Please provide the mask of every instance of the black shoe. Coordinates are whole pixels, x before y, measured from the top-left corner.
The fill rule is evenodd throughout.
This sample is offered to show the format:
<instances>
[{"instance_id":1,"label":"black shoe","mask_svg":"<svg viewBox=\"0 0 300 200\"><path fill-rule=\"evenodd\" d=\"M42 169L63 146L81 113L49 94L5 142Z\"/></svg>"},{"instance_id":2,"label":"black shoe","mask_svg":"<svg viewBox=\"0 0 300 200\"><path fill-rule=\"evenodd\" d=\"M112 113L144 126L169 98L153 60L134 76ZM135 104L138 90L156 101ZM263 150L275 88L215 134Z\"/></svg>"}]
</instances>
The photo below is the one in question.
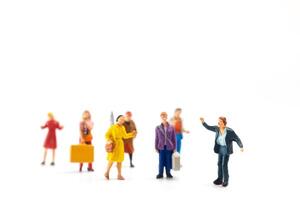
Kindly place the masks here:
<instances>
[{"instance_id":1,"label":"black shoe","mask_svg":"<svg viewBox=\"0 0 300 200\"><path fill-rule=\"evenodd\" d=\"M44 161L40 163L42 164L40 165L45 165L45 161Z\"/></svg>"},{"instance_id":2,"label":"black shoe","mask_svg":"<svg viewBox=\"0 0 300 200\"><path fill-rule=\"evenodd\" d=\"M218 178L219 179L216 179L213 183L216 185L222 185L223 184L222 180Z\"/></svg>"},{"instance_id":3,"label":"black shoe","mask_svg":"<svg viewBox=\"0 0 300 200\"><path fill-rule=\"evenodd\" d=\"M167 175L167 179L168 178L172 179L173 177L169 172Z\"/></svg>"},{"instance_id":4,"label":"black shoe","mask_svg":"<svg viewBox=\"0 0 300 200\"><path fill-rule=\"evenodd\" d=\"M90 172L94 172L94 170L95 169L91 168L86 169Z\"/></svg>"},{"instance_id":5,"label":"black shoe","mask_svg":"<svg viewBox=\"0 0 300 200\"><path fill-rule=\"evenodd\" d=\"M53 162L51 162L50 165L53 166L56 164Z\"/></svg>"},{"instance_id":6,"label":"black shoe","mask_svg":"<svg viewBox=\"0 0 300 200\"><path fill-rule=\"evenodd\" d=\"M132 168L136 167L131 163L130 166Z\"/></svg>"},{"instance_id":7,"label":"black shoe","mask_svg":"<svg viewBox=\"0 0 300 200\"><path fill-rule=\"evenodd\" d=\"M228 181L224 181L222 185L223 187L227 187L228 185Z\"/></svg>"},{"instance_id":8,"label":"black shoe","mask_svg":"<svg viewBox=\"0 0 300 200\"><path fill-rule=\"evenodd\" d=\"M156 176L156 179L162 179L163 177L163 175L159 174Z\"/></svg>"}]
</instances>

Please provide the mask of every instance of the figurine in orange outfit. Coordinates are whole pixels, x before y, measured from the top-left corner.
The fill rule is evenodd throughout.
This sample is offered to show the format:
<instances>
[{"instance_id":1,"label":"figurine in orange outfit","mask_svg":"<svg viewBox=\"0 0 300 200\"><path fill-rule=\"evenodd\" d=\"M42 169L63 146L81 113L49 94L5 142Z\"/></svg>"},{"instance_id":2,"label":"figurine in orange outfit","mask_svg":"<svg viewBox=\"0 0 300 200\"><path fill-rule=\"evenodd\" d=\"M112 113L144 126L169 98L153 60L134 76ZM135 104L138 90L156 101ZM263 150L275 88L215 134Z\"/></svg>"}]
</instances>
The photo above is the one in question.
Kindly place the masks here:
<instances>
[{"instance_id":1,"label":"figurine in orange outfit","mask_svg":"<svg viewBox=\"0 0 300 200\"><path fill-rule=\"evenodd\" d=\"M182 142L181 141L183 138L183 133L190 133L189 131L184 129L183 125L183 121L181 117L182 109L180 108L176 108L175 113L174 111L174 116L171 120L172 123L175 130L176 138L176 149L178 153L181 153L181 146Z\"/></svg>"},{"instance_id":2,"label":"figurine in orange outfit","mask_svg":"<svg viewBox=\"0 0 300 200\"><path fill-rule=\"evenodd\" d=\"M83 144L92 145L92 139L93 139L92 135L92 131L94 124L92 120L91 121L91 116L90 112L86 110L87 111L84 111L82 116L82 120L80 123L80 143ZM92 163L89 163L88 166L88 170L89 172L93 172L94 170L92 166ZM81 172L82 171L83 163L80 163L80 167L79 171Z\"/></svg>"},{"instance_id":3,"label":"figurine in orange outfit","mask_svg":"<svg viewBox=\"0 0 300 200\"><path fill-rule=\"evenodd\" d=\"M51 166L54 166L55 164L55 150L57 146L56 133L56 129L63 129L63 126L60 125L58 121L56 121L53 114L52 113L48 113L48 120L45 124L45 125L40 127L43 129L48 128L48 133L44 143L44 148L45 148L43 161L42 161L41 165L45 165L45 163L47 155L47 151L48 149L52 149L52 159Z\"/></svg>"}]
</instances>

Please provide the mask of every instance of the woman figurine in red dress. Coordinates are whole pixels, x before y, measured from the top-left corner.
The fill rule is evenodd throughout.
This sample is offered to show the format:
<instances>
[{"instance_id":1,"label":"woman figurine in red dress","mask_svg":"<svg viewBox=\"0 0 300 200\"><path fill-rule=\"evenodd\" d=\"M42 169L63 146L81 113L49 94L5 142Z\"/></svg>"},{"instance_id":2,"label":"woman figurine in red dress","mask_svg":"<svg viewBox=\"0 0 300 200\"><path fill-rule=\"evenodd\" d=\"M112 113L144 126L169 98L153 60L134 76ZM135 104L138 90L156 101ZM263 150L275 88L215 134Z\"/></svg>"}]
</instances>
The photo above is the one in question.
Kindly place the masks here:
<instances>
[{"instance_id":1,"label":"woman figurine in red dress","mask_svg":"<svg viewBox=\"0 0 300 200\"><path fill-rule=\"evenodd\" d=\"M48 120L44 126L41 126L42 129L48 128L48 133L44 143L44 148L45 148L43 161L42 161L41 165L45 165L45 163L47 155L47 151L48 149L52 149L52 159L51 166L54 166L55 164L55 150L57 146L56 135L56 129L63 129L63 126L60 125L58 121L55 120L53 115L52 113L48 113Z\"/></svg>"}]
</instances>

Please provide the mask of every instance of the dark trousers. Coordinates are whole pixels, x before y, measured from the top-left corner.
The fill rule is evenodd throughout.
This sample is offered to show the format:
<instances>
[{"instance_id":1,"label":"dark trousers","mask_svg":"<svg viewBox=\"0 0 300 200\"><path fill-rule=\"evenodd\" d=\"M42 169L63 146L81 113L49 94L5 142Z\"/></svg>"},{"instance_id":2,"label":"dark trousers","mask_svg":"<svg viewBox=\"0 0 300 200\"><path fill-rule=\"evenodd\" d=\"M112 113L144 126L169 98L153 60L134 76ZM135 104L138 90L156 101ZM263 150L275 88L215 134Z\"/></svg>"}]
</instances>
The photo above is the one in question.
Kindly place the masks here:
<instances>
[{"instance_id":1,"label":"dark trousers","mask_svg":"<svg viewBox=\"0 0 300 200\"><path fill-rule=\"evenodd\" d=\"M219 179L225 182L228 182L229 178L228 167L229 157L230 157L228 153L227 152L226 146L224 147L220 147L220 151L218 155L218 179Z\"/></svg>"},{"instance_id":2,"label":"dark trousers","mask_svg":"<svg viewBox=\"0 0 300 200\"><path fill-rule=\"evenodd\" d=\"M162 175L163 175L163 171L165 167L166 171L166 174L170 174L170 171L172 167L172 152L174 151L168 150L167 149L165 145L164 148L164 149L159 151L159 174Z\"/></svg>"}]
</instances>

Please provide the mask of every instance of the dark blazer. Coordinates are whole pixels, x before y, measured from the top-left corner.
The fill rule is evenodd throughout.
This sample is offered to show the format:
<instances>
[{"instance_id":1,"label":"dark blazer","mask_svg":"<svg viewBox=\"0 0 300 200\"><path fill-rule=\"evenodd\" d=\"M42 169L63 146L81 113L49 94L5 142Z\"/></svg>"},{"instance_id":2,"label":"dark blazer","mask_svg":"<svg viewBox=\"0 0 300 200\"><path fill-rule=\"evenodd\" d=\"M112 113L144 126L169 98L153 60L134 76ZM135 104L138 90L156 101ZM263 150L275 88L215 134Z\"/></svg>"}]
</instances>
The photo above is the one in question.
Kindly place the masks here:
<instances>
[{"instance_id":1,"label":"dark blazer","mask_svg":"<svg viewBox=\"0 0 300 200\"><path fill-rule=\"evenodd\" d=\"M243 145L240 139L234 131L230 128L226 127L227 131L227 134L225 140L228 154L232 154L233 153L233 149L232 142L235 141L241 149L242 147L243 149ZM215 153L219 153L220 145L217 144L217 139L219 135L219 127L217 126L211 126L207 125L204 121L203 125L205 128L216 133L215 138L215 142L214 151Z\"/></svg>"}]
</instances>

